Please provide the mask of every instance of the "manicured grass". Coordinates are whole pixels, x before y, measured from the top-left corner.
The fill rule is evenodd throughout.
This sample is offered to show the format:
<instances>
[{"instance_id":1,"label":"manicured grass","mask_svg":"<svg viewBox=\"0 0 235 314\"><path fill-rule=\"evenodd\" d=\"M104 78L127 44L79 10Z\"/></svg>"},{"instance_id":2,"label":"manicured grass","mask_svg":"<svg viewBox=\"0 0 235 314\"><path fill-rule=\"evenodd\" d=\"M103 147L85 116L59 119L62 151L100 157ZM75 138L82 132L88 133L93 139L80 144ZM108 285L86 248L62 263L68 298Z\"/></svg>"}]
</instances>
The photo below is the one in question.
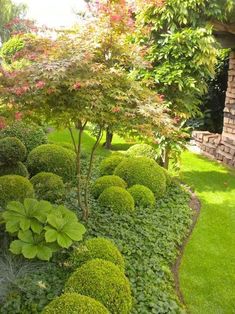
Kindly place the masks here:
<instances>
[{"instance_id":1,"label":"manicured grass","mask_svg":"<svg viewBox=\"0 0 235 314\"><path fill-rule=\"evenodd\" d=\"M202 204L201 213L195 229L185 251L180 269L180 282L186 305L192 314L230 314L235 313L235 172L224 167L215 162L210 161L200 156L187 152L183 156L181 176L184 181L191 186L194 186L196 193L200 199Z\"/></svg>"}]
</instances>

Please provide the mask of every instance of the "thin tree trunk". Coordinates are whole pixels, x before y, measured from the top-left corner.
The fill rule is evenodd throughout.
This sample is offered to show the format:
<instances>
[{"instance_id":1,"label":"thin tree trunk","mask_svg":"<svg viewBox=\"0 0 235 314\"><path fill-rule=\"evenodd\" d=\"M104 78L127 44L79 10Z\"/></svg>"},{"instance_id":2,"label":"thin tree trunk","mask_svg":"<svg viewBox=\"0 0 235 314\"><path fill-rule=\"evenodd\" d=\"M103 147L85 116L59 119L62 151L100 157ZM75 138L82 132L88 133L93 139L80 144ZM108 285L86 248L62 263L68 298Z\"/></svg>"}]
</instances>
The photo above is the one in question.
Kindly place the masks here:
<instances>
[{"instance_id":1,"label":"thin tree trunk","mask_svg":"<svg viewBox=\"0 0 235 314\"><path fill-rule=\"evenodd\" d=\"M170 152L170 150L168 147L165 149L164 164L164 168L168 170L169 166L169 162L170 160L169 156Z\"/></svg>"},{"instance_id":2,"label":"thin tree trunk","mask_svg":"<svg viewBox=\"0 0 235 314\"><path fill-rule=\"evenodd\" d=\"M110 150L111 148L113 136L113 132L111 132L109 126L106 130L106 140L104 144L104 146L105 148Z\"/></svg>"},{"instance_id":3,"label":"thin tree trunk","mask_svg":"<svg viewBox=\"0 0 235 314\"><path fill-rule=\"evenodd\" d=\"M87 174L86 179L84 191L84 203L85 205L83 215L83 219L86 220L88 219L89 213L89 203L88 199L89 193L89 184L91 176L92 168L95 152L102 138L103 132L102 127L100 127L100 129L96 139L96 141L92 149L90 157L89 165Z\"/></svg>"}]
</instances>

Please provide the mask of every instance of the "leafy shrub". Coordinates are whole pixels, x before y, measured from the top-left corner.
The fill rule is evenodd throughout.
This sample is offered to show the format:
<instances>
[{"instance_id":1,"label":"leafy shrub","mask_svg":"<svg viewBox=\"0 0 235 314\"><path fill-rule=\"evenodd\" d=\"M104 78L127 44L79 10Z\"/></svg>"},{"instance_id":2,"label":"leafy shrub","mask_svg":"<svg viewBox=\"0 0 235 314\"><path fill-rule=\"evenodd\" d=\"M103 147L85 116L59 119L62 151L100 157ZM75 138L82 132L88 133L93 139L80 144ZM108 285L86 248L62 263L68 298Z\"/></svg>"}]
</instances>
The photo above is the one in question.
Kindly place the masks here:
<instances>
[{"instance_id":1,"label":"leafy shrub","mask_svg":"<svg viewBox=\"0 0 235 314\"><path fill-rule=\"evenodd\" d=\"M55 174L46 172L42 172L40 173L39 173L33 177L30 180L34 187L35 192L38 199L43 199L48 201L53 202L59 199L63 198L65 191L64 184L62 178Z\"/></svg>"},{"instance_id":2,"label":"leafy shrub","mask_svg":"<svg viewBox=\"0 0 235 314\"><path fill-rule=\"evenodd\" d=\"M109 312L101 303L90 297L81 295L76 293L66 293L52 301L43 311L42 314L62 314L60 313L69 314L93 314L91 313L98 314L109 314Z\"/></svg>"},{"instance_id":3,"label":"leafy shrub","mask_svg":"<svg viewBox=\"0 0 235 314\"><path fill-rule=\"evenodd\" d=\"M7 64L11 64L12 63L12 59L16 52L21 50L24 46L24 42L20 35L16 35L16 36L11 37L8 41L3 44L1 51L1 56L3 59Z\"/></svg>"},{"instance_id":4,"label":"leafy shrub","mask_svg":"<svg viewBox=\"0 0 235 314\"><path fill-rule=\"evenodd\" d=\"M25 146L18 138L14 137L5 137L7 138L0 139L0 163L7 164L13 164L19 161L23 161L25 159L26 155L26 150Z\"/></svg>"},{"instance_id":5,"label":"leafy shrub","mask_svg":"<svg viewBox=\"0 0 235 314\"><path fill-rule=\"evenodd\" d=\"M95 182L92 187L92 193L95 198L98 198L105 189L109 187L116 186L124 188L128 187L127 186L126 182L124 180L117 176L113 176L109 175L111 176L105 176L98 178Z\"/></svg>"},{"instance_id":6,"label":"leafy shrub","mask_svg":"<svg viewBox=\"0 0 235 314\"><path fill-rule=\"evenodd\" d=\"M102 176L107 175L111 175L113 174L115 169L124 158L126 158L125 156L120 154L121 155L114 154L116 155L109 156L111 157L106 158L101 162L100 167L100 173Z\"/></svg>"},{"instance_id":7,"label":"leafy shrub","mask_svg":"<svg viewBox=\"0 0 235 314\"><path fill-rule=\"evenodd\" d=\"M167 169L163 168L161 169L163 169L166 180L166 185L169 186L172 182L172 178L170 174Z\"/></svg>"},{"instance_id":8,"label":"leafy shrub","mask_svg":"<svg viewBox=\"0 0 235 314\"><path fill-rule=\"evenodd\" d=\"M0 179L0 207L5 207L7 203L14 200L15 201L23 201L25 198L30 197L34 197L34 190L32 185L28 179L21 176L15 175L7 175L5 176L1 176Z\"/></svg>"},{"instance_id":9,"label":"leafy shrub","mask_svg":"<svg viewBox=\"0 0 235 314\"><path fill-rule=\"evenodd\" d=\"M120 213L133 212L135 209L134 204L134 200L130 193L124 189L120 187L114 186L115 187L110 187L104 190L99 197L98 201L99 201L100 206L109 208L118 213Z\"/></svg>"},{"instance_id":10,"label":"leafy shrub","mask_svg":"<svg viewBox=\"0 0 235 314\"><path fill-rule=\"evenodd\" d=\"M139 157L147 157L155 160L157 156L157 153L155 149L151 146L147 144L136 144L132 146L126 152L128 156Z\"/></svg>"},{"instance_id":11,"label":"leafy shrub","mask_svg":"<svg viewBox=\"0 0 235 314\"><path fill-rule=\"evenodd\" d=\"M29 153L27 161L28 167L30 174L34 176L38 173L43 172L51 172L56 174L62 177L65 182L66 182L74 178L76 173L76 158L75 153L69 150L64 148L57 145L49 144L39 146L34 149Z\"/></svg>"},{"instance_id":12,"label":"leafy shrub","mask_svg":"<svg viewBox=\"0 0 235 314\"><path fill-rule=\"evenodd\" d=\"M154 193L157 198L163 196L166 190L166 180L164 172L160 166L153 160L149 158L145 157L133 157L123 161L119 164L115 170L114 174L124 179L127 183L129 187L138 184L143 185L147 187Z\"/></svg>"},{"instance_id":13,"label":"leafy shrub","mask_svg":"<svg viewBox=\"0 0 235 314\"><path fill-rule=\"evenodd\" d=\"M14 164L4 164L0 166L0 176L9 175L17 175L25 177L27 177L29 176L28 171L25 165L21 162L18 162Z\"/></svg>"},{"instance_id":14,"label":"leafy shrub","mask_svg":"<svg viewBox=\"0 0 235 314\"><path fill-rule=\"evenodd\" d=\"M78 222L76 214L69 210L63 206L54 207L49 202L26 198L23 204L19 202L12 202L8 203L7 208L2 215L6 224L6 231L14 235L16 232L18 235L18 239L11 242L10 251L14 254L23 254L24 258L32 259L36 257L42 260L48 260L52 257L52 253L57 251L61 248L67 248L71 246L74 241L81 241L85 230L84 226Z\"/></svg>"},{"instance_id":15,"label":"leafy shrub","mask_svg":"<svg viewBox=\"0 0 235 314\"><path fill-rule=\"evenodd\" d=\"M106 306L110 313L115 314L127 314L130 312L132 305L132 301L130 285L128 280L123 273L117 266L110 262L100 259L94 259L89 261L84 264L73 273L68 280L65 286L65 292L74 292L89 296L97 300Z\"/></svg>"},{"instance_id":16,"label":"leafy shrub","mask_svg":"<svg viewBox=\"0 0 235 314\"><path fill-rule=\"evenodd\" d=\"M148 188L142 185L135 185L128 189L128 191L132 196L134 198L135 204L136 206L145 208L149 207L153 207L156 204L155 197L152 191Z\"/></svg>"},{"instance_id":17,"label":"leafy shrub","mask_svg":"<svg viewBox=\"0 0 235 314\"><path fill-rule=\"evenodd\" d=\"M78 267L82 265L84 263L92 259L98 258L99 259L103 259L111 262L118 266L120 269L124 271L125 264L124 259L117 247L113 244L113 242L107 239L98 237L100 238L93 238L88 240L82 245L76 248L75 248L70 257L70 261L72 262L73 267Z\"/></svg>"},{"instance_id":18,"label":"leafy shrub","mask_svg":"<svg viewBox=\"0 0 235 314\"><path fill-rule=\"evenodd\" d=\"M28 153L33 149L36 147L47 143L47 138L45 133L43 129L39 126L37 124L27 123L20 121L16 121L18 122L14 122L14 124L10 125L3 129L0 133L0 138L9 137L16 137L23 142L26 147Z\"/></svg>"}]
</instances>

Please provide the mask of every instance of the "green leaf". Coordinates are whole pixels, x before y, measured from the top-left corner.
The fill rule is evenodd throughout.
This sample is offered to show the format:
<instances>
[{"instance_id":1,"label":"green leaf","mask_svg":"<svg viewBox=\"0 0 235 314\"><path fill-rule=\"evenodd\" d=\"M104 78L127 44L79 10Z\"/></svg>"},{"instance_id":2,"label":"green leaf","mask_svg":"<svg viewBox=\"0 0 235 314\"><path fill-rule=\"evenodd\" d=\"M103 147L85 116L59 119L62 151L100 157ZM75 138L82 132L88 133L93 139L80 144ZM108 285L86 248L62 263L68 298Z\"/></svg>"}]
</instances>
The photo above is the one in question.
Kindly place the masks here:
<instances>
[{"instance_id":1,"label":"green leaf","mask_svg":"<svg viewBox=\"0 0 235 314\"><path fill-rule=\"evenodd\" d=\"M23 241L24 242L33 244L34 242L33 236L31 231L29 230L25 231L21 231L21 229L18 234L19 239Z\"/></svg>"},{"instance_id":2,"label":"green leaf","mask_svg":"<svg viewBox=\"0 0 235 314\"><path fill-rule=\"evenodd\" d=\"M20 221L20 228L24 231L28 230L30 227L30 219L26 218L27 217L23 218L23 216Z\"/></svg>"},{"instance_id":3,"label":"green leaf","mask_svg":"<svg viewBox=\"0 0 235 314\"><path fill-rule=\"evenodd\" d=\"M25 257L29 259L35 258L37 254L37 246L33 244L27 244L25 243L22 247L22 253L24 256Z\"/></svg>"},{"instance_id":4,"label":"green leaf","mask_svg":"<svg viewBox=\"0 0 235 314\"><path fill-rule=\"evenodd\" d=\"M53 242L57 240L57 238L58 232L54 229L49 229L49 227L45 234L46 243L47 242Z\"/></svg>"},{"instance_id":5,"label":"green leaf","mask_svg":"<svg viewBox=\"0 0 235 314\"><path fill-rule=\"evenodd\" d=\"M42 224L35 219L33 220L31 220L31 227L32 231L38 234L40 234L42 232L43 228Z\"/></svg>"},{"instance_id":6,"label":"green leaf","mask_svg":"<svg viewBox=\"0 0 235 314\"><path fill-rule=\"evenodd\" d=\"M51 214L49 216L48 214L47 221L48 223L56 229L57 229L57 230L62 228L65 223L64 219L61 218L56 216L57 215Z\"/></svg>"},{"instance_id":7,"label":"green leaf","mask_svg":"<svg viewBox=\"0 0 235 314\"><path fill-rule=\"evenodd\" d=\"M17 255L22 253L22 250L23 242L19 240L15 240L11 242L10 246L10 250L12 253Z\"/></svg>"},{"instance_id":8,"label":"green leaf","mask_svg":"<svg viewBox=\"0 0 235 314\"><path fill-rule=\"evenodd\" d=\"M25 215L25 210L23 204L20 204L22 203L15 201L11 201L13 202L9 202L7 206L7 210L10 211L12 211L18 213L22 215Z\"/></svg>"},{"instance_id":9,"label":"green leaf","mask_svg":"<svg viewBox=\"0 0 235 314\"><path fill-rule=\"evenodd\" d=\"M63 228L63 232L69 237L73 240L76 241L81 241L84 233L86 232L85 226L77 222L75 223L67 223L65 227Z\"/></svg>"},{"instance_id":10,"label":"green leaf","mask_svg":"<svg viewBox=\"0 0 235 314\"><path fill-rule=\"evenodd\" d=\"M61 235L63 234L58 234L57 237L57 241L60 246L64 248L69 248L72 244L72 240L65 234Z\"/></svg>"},{"instance_id":11,"label":"green leaf","mask_svg":"<svg viewBox=\"0 0 235 314\"><path fill-rule=\"evenodd\" d=\"M10 233L14 233L18 231L19 231L19 222L17 221L12 220L14 221L8 221L6 224L6 231Z\"/></svg>"},{"instance_id":12,"label":"green leaf","mask_svg":"<svg viewBox=\"0 0 235 314\"><path fill-rule=\"evenodd\" d=\"M37 249L37 256L40 260L44 260L49 261L52 256L52 249L46 246L38 246Z\"/></svg>"}]
</instances>

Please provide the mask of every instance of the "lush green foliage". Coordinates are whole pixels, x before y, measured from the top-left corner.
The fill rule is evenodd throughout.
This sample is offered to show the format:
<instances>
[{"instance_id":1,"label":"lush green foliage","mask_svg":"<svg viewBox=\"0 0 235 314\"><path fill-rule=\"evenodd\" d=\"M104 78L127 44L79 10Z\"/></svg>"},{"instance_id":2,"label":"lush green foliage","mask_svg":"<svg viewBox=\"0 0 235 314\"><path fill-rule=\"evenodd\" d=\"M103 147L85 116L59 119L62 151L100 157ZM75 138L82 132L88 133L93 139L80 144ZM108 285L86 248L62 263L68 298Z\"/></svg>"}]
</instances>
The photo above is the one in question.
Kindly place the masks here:
<instances>
[{"instance_id":1,"label":"lush green foliage","mask_svg":"<svg viewBox=\"0 0 235 314\"><path fill-rule=\"evenodd\" d=\"M142 157L147 157L149 158L156 159L157 155L157 153L155 149L151 146L147 144L136 144L132 146L127 150L127 155L133 157L133 156Z\"/></svg>"},{"instance_id":2,"label":"lush green foliage","mask_svg":"<svg viewBox=\"0 0 235 314\"><path fill-rule=\"evenodd\" d=\"M69 210L63 206L53 207L49 202L26 198L23 204L19 202L12 202L8 203L7 208L2 215L6 224L6 231L12 234L18 233L18 239L11 242L10 249L13 254L22 254L26 258L31 259L36 257L42 260L48 260L52 257L52 253L57 251L60 248L67 248L71 246L74 241L81 241L85 230L84 226L78 222L76 214Z\"/></svg>"},{"instance_id":3,"label":"lush green foliage","mask_svg":"<svg viewBox=\"0 0 235 314\"><path fill-rule=\"evenodd\" d=\"M143 185L147 187L154 193L157 198L163 196L166 190L166 179L163 171L161 167L153 160L149 158L145 157L134 157L123 161L119 164L115 170L114 174L124 179L127 183L129 187L138 184Z\"/></svg>"},{"instance_id":4,"label":"lush green foliage","mask_svg":"<svg viewBox=\"0 0 235 314\"><path fill-rule=\"evenodd\" d=\"M94 238L87 240L84 244L79 246L75 248L70 257L70 261L72 264L73 268L79 267L80 266L84 263L92 259L103 259L111 262L118 266L121 270L124 270L125 266L124 258L123 257L118 249L112 241L108 239L98 237L100 238Z\"/></svg>"},{"instance_id":5,"label":"lush green foliage","mask_svg":"<svg viewBox=\"0 0 235 314\"><path fill-rule=\"evenodd\" d=\"M0 165L0 176L9 175L17 175L25 177L28 177L29 175L28 171L25 165L21 162L18 162L14 164L6 164Z\"/></svg>"},{"instance_id":6,"label":"lush green foliage","mask_svg":"<svg viewBox=\"0 0 235 314\"><path fill-rule=\"evenodd\" d=\"M164 168L162 168L166 179L166 185L169 186L170 185L172 181L172 177L168 170Z\"/></svg>"},{"instance_id":7,"label":"lush green foliage","mask_svg":"<svg viewBox=\"0 0 235 314\"><path fill-rule=\"evenodd\" d=\"M150 189L145 186L141 185L133 185L132 187L128 189L128 191L132 196L135 202L135 206L144 208L148 207L152 208L155 204L156 202L155 197L153 193Z\"/></svg>"},{"instance_id":8,"label":"lush green foliage","mask_svg":"<svg viewBox=\"0 0 235 314\"><path fill-rule=\"evenodd\" d=\"M65 287L65 292L75 292L89 296L97 300L106 306L110 313L115 314L129 314L132 306L132 301L130 285L127 279L124 274L119 268L119 267L108 261L100 259L94 259L89 261L84 264L73 273L68 280Z\"/></svg>"},{"instance_id":9,"label":"lush green foliage","mask_svg":"<svg viewBox=\"0 0 235 314\"><path fill-rule=\"evenodd\" d=\"M9 65L12 61L12 57L19 51L24 48L24 42L22 38L22 36L18 35L16 36L14 36L11 38L5 43L3 45L1 49L1 53L0 54L4 62L9 63Z\"/></svg>"},{"instance_id":10,"label":"lush green foliage","mask_svg":"<svg viewBox=\"0 0 235 314\"><path fill-rule=\"evenodd\" d=\"M101 303L92 298L74 293L66 293L52 301L43 311L42 314L62 314L60 313L69 314L92 314L90 313L99 314L108 314L109 312Z\"/></svg>"},{"instance_id":11,"label":"lush green foliage","mask_svg":"<svg viewBox=\"0 0 235 314\"><path fill-rule=\"evenodd\" d=\"M15 175L6 175L0 177L0 207L4 208L7 204L9 202L14 200L15 201L23 201L25 198L30 197L34 197L34 190L32 185L28 179L21 176Z\"/></svg>"},{"instance_id":12,"label":"lush green foliage","mask_svg":"<svg viewBox=\"0 0 235 314\"><path fill-rule=\"evenodd\" d=\"M46 144L37 147L30 152L28 156L27 163L29 171L31 175L35 175L41 172L51 172L58 175L58 176L62 177L65 182L70 181L75 177L76 171L76 160L75 153L70 150L64 148L60 146L51 144Z\"/></svg>"},{"instance_id":13,"label":"lush green foliage","mask_svg":"<svg viewBox=\"0 0 235 314\"><path fill-rule=\"evenodd\" d=\"M13 164L19 161L24 161L24 160L26 156L26 149L24 145L20 140L15 137L5 137L7 138L0 139L0 163L7 164Z\"/></svg>"},{"instance_id":14,"label":"lush green foliage","mask_svg":"<svg viewBox=\"0 0 235 314\"><path fill-rule=\"evenodd\" d=\"M231 261L235 261L235 252L232 244L234 239L235 221L235 171L198 155L187 152L182 157L181 181L182 180L194 188L197 195L200 199L201 205L201 210L200 217L194 230L191 238L185 249L179 273L180 285L189 312L194 313L215 313L219 311L226 313L232 313L235 307L234 291L235 281L235 270Z\"/></svg>"},{"instance_id":15,"label":"lush green foliage","mask_svg":"<svg viewBox=\"0 0 235 314\"><path fill-rule=\"evenodd\" d=\"M33 177L30 180L34 187L35 193L37 198L40 199L46 200L52 202L62 199L65 193L65 189L64 184L62 178L55 174L46 172L42 172L40 173L39 173Z\"/></svg>"},{"instance_id":16,"label":"lush green foliage","mask_svg":"<svg viewBox=\"0 0 235 314\"><path fill-rule=\"evenodd\" d=\"M170 186L164 198L157 200L157 204L153 211L140 208L133 214L126 213L121 215L117 213L105 210L94 203L92 214L88 222L87 228L89 235L109 237L115 241L125 258L128 278L130 279L135 299L133 313L182 313L183 309L180 305L175 293L174 285L171 271L170 269L175 260L178 253L178 248L186 234L191 223L191 218L192 212L188 205L189 197L187 193L178 185L175 184Z\"/></svg>"},{"instance_id":17,"label":"lush green foliage","mask_svg":"<svg viewBox=\"0 0 235 314\"><path fill-rule=\"evenodd\" d=\"M98 198L105 189L110 187L115 186L119 187L126 188L127 186L126 182L121 178L117 176L111 175L107 175L97 179L94 183L92 187L92 193L95 198Z\"/></svg>"},{"instance_id":18,"label":"lush green foliage","mask_svg":"<svg viewBox=\"0 0 235 314\"><path fill-rule=\"evenodd\" d=\"M102 176L107 175L111 175L113 174L115 169L118 165L125 157L125 155L119 154L112 154L114 155L107 157L105 160L104 158L100 164L100 172Z\"/></svg>"},{"instance_id":19,"label":"lush green foliage","mask_svg":"<svg viewBox=\"0 0 235 314\"><path fill-rule=\"evenodd\" d=\"M45 133L41 127L33 123L24 122L20 121L17 121L12 124L8 125L7 127L0 131L0 138L5 137L16 137L23 142L27 149L28 153L33 149L40 145L48 143L47 142L47 138Z\"/></svg>"},{"instance_id":20,"label":"lush green foliage","mask_svg":"<svg viewBox=\"0 0 235 314\"><path fill-rule=\"evenodd\" d=\"M106 188L101 194L98 199L98 201L101 207L103 207L111 209L111 210L121 214L124 213L128 212L132 212L136 209L135 208L134 200L132 196L128 191L121 187L115 186L111 186L113 187Z\"/></svg>"}]
</instances>

